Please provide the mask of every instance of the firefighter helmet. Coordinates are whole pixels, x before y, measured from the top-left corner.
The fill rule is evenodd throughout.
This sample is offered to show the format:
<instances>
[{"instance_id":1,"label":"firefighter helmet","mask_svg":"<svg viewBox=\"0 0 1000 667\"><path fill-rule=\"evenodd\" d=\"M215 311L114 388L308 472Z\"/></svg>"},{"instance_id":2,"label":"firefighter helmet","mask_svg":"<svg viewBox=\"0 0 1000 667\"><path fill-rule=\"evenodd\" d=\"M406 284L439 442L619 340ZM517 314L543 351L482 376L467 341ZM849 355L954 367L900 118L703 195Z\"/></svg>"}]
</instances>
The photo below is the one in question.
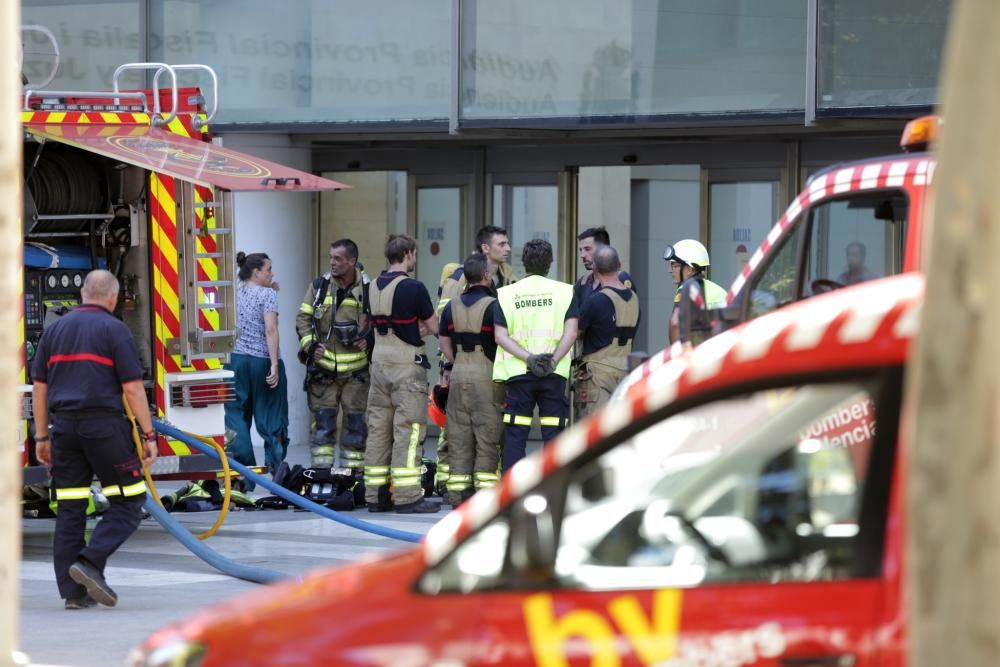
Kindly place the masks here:
<instances>
[{"instance_id":1,"label":"firefighter helmet","mask_svg":"<svg viewBox=\"0 0 1000 667\"><path fill-rule=\"evenodd\" d=\"M436 385L430 390L427 411L428 415L433 423L439 427L444 428L446 423L446 409L449 390L447 386Z\"/></svg>"},{"instance_id":2,"label":"firefighter helmet","mask_svg":"<svg viewBox=\"0 0 1000 667\"><path fill-rule=\"evenodd\" d=\"M704 245L697 241L692 239L684 239L666 248L663 258L667 261L678 261L698 270L702 270L710 266L710 261L708 252Z\"/></svg>"}]
</instances>

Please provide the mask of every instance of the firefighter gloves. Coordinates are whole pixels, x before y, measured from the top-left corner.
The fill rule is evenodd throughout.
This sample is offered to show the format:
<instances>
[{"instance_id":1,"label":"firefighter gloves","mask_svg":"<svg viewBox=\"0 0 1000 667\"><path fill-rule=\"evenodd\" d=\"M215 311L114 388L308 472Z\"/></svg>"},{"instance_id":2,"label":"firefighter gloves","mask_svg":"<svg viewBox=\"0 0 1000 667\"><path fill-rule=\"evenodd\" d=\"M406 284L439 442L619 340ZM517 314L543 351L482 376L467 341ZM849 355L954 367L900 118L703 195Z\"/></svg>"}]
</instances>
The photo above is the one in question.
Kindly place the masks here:
<instances>
[{"instance_id":1,"label":"firefighter gloves","mask_svg":"<svg viewBox=\"0 0 1000 667\"><path fill-rule=\"evenodd\" d=\"M553 354L547 354L530 355L527 361L527 368L532 375L538 378L543 378L555 371L555 364L553 360Z\"/></svg>"}]
</instances>

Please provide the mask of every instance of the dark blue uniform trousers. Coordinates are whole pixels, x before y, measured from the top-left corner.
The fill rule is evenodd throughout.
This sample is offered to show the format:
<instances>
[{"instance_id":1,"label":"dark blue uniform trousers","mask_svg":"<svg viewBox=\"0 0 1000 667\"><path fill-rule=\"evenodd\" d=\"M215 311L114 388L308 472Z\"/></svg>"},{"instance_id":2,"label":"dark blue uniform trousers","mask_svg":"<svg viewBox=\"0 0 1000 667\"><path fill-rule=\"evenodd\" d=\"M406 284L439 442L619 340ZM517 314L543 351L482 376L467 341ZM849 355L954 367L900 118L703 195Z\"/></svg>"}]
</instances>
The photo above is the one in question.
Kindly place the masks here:
<instances>
[{"instance_id":1,"label":"dark blue uniform trousers","mask_svg":"<svg viewBox=\"0 0 1000 667\"><path fill-rule=\"evenodd\" d=\"M525 456L527 443L535 407L538 406L542 435L545 442L552 440L565 428L568 414L568 400L566 396L566 379L554 373L542 378L537 378L531 375L522 375L509 379L506 384L505 402L503 407L504 437L502 456L502 469L504 473Z\"/></svg>"},{"instance_id":2,"label":"dark blue uniform trousers","mask_svg":"<svg viewBox=\"0 0 1000 667\"><path fill-rule=\"evenodd\" d=\"M146 497L144 481L131 433L131 424L124 416L109 415L105 416L73 417L60 415L52 415L52 492L58 502L54 547L54 568L60 595L64 598L80 598L87 590L69 577L68 570L77 559L83 559L103 573L108 559L137 528L141 520L141 507ZM89 544L85 543L86 515L92 480L96 474L111 505L93 530Z\"/></svg>"}]
</instances>

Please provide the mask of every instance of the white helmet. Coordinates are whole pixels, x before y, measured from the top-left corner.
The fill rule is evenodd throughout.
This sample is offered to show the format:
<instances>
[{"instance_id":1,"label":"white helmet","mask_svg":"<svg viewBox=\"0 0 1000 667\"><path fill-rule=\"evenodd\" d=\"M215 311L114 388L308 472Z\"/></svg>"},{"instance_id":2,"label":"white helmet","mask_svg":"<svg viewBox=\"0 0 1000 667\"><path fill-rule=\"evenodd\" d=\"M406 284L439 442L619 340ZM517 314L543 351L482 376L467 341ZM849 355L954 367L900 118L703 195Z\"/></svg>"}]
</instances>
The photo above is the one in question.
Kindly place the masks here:
<instances>
[{"instance_id":1,"label":"white helmet","mask_svg":"<svg viewBox=\"0 0 1000 667\"><path fill-rule=\"evenodd\" d=\"M710 261L708 252L704 245L696 240L690 239L684 239L666 248L663 256L664 260L668 261L677 260L697 270L702 270L710 266Z\"/></svg>"}]
</instances>

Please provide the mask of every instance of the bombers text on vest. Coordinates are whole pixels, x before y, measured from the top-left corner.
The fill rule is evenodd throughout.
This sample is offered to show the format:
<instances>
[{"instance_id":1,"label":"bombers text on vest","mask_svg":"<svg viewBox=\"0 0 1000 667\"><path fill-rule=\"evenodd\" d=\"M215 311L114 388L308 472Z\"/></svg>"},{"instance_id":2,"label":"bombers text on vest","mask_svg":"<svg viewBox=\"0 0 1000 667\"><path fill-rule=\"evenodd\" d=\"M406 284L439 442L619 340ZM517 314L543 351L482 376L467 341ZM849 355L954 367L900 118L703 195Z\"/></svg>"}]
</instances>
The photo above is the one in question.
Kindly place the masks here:
<instances>
[{"instance_id":1,"label":"bombers text on vest","mask_svg":"<svg viewBox=\"0 0 1000 667\"><path fill-rule=\"evenodd\" d=\"M506 320L508 335L530 354L553 353L563 335L565 315L574 298L574 289L572 285L536 275L531 275L498 291L497 300ZM504 381L510 378L527 373L526 363L498 346L493 371L493 380ZM568 379L571 365L570 355L566 355L557 365L555 373Z\"/></svg>"}]
</instances>

